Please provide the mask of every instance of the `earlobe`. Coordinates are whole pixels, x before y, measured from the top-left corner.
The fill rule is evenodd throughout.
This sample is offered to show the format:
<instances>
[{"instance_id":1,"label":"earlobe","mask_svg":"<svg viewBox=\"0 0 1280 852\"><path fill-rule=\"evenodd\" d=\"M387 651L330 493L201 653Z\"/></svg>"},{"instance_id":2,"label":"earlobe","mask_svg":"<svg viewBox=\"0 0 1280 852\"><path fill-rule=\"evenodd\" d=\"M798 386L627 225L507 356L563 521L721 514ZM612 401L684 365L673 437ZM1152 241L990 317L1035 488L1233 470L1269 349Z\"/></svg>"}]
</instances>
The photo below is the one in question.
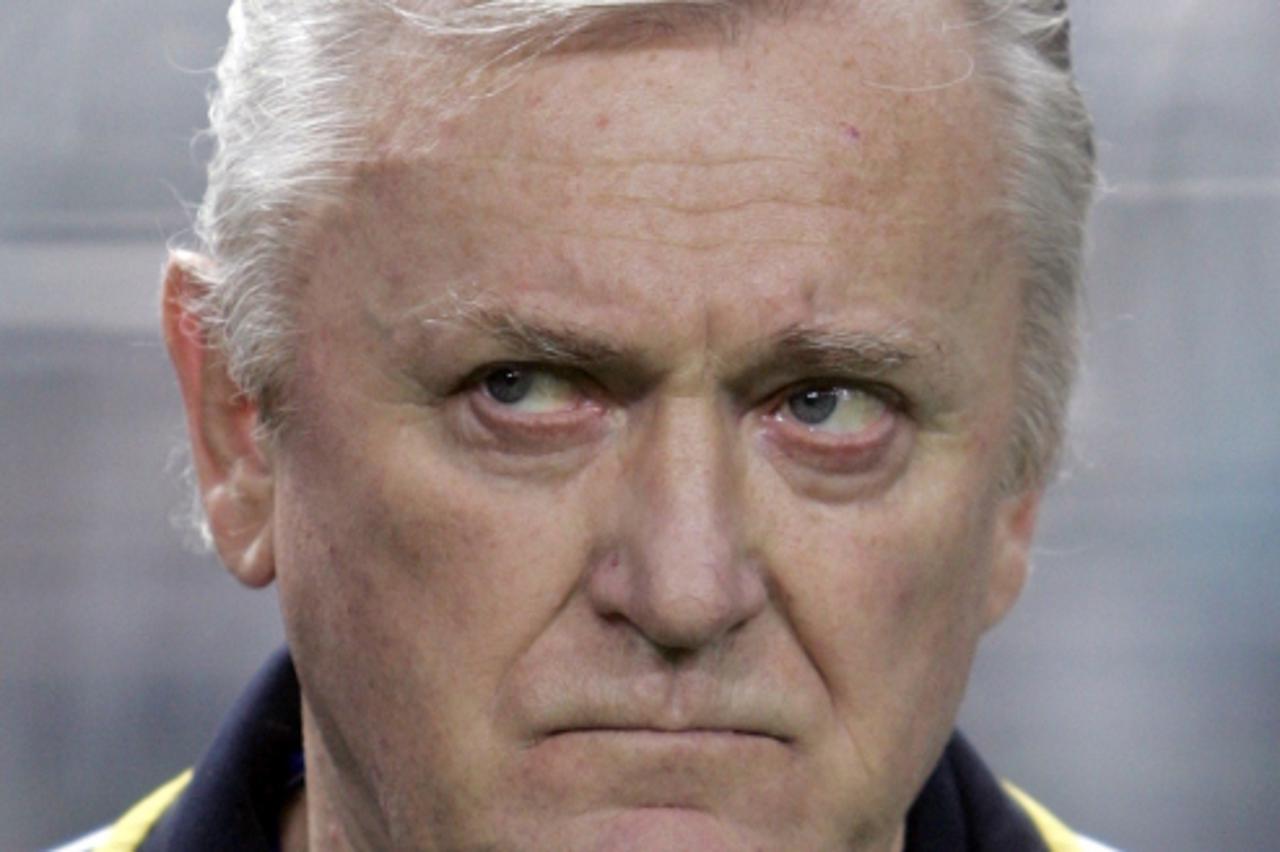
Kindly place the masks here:
<instances>
[{"instance_id":1,"label":"earlobe","mask_svg":"<svg viewBox=\"0 0 1280 852\"><path fill-rule=\"evenodd\" d=\"M984 620L984 630L989 629L1001 621L1016 602L1025 584L1029 572L1030 553L1042 491L1033 489L1004 498L998 512L993 564L988 584Z\"/></svg>"},{"instance_id":2,"label":"earlobe","mask_svg":"<svg viewBox=\"0 0 1280 852\"><path fill-rule=\"evenodd\" d=\"M165 341L182 391L195 470L213 542L222 561L241 582L253 587L265 586L275 577L272 537L274 483L270 463L258 440L259 411L257 405L245 396L228 373L224 354L209 338L206 327L190 307L204 285L201 272L211 264L208 259L186 252L173 252L165 271L162 310Z\"/></svg>"}]
</instances>

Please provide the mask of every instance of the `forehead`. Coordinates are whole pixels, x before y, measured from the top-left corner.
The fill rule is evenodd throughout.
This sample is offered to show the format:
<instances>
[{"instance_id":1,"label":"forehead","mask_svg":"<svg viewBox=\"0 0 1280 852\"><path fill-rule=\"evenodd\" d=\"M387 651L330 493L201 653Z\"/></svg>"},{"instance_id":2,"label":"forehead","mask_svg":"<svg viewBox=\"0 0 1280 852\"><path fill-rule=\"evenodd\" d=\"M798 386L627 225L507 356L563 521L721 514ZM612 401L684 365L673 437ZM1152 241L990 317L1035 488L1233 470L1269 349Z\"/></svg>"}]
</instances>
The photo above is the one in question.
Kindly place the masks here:
<instances>
[{"instance_id":1,"label":"forehead","mask_svg":"<svg viewBox=\"0 0 1280 852\"><path fill-rule=\"evenodd\" d=\"M444 107L427 97L415 107L409 85L397 89L396 106L379 127L378 155L355 176L352 206L333 251L356 248L377 268L366 291L390 313L421 302L435 291L491 290L500 281L512 292L534 278L543 290L560 285L581 305L583 286L606 278L633 283L626 296L641 309L692 298L685 281L722 281L729 297L744 288L794 304L846 299L854 281L883 302L923 291L942 314L971 294L954 280L1000 242L995 217L1000 156L989 93L971 77L974 44L952 3L928 0L901 10L889 4L830 4L752 20L731 38L706 32L626 47L563 50L497 72L489 93Z\"/></svg>"},{"instance_id":2,"label":"forehead","mask_svg":"<svg viewBox=\"0 0 1280 852\"><path fill-rule=\"evenodd\" d=\"M689 158L739 155L746 150L792 158L800 152L814 161L846 149L834 142L863 142L877 177L890 183L903 177L888 161L904 163L932 150L955 162L957 148L990 130L987 92L974 78L977 29L959 0L921 0L908 4L858 0L785 4L785 14L762 3L718 26L678 19L671 34L630 38L629 30L651 33L655 26L631 24L629 16L593 27L592 32L619 30L619 41L575 43L515 62L489 60L485 53L466 50L466 41L442 50L438 61L422 62L411 49L388 61L367 89L373 101L375 158L391 161L430 153L521 156L540 152L568 156L587 150L598 158L634 156L637 139L661 141L651 153L677 152ZM876 126L868 137L858 120ZM585 117L596 133L583 134Z\"/></svg>"}]
</instances>

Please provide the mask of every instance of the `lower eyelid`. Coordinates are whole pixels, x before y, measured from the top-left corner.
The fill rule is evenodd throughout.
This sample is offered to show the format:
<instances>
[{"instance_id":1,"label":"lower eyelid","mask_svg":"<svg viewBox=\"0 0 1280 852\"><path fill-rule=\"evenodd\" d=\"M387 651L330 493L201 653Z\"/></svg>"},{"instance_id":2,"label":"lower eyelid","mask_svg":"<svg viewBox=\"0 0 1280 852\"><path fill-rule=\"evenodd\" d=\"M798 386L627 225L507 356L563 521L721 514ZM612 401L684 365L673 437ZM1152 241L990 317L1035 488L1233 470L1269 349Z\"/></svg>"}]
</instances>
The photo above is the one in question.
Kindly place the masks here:
<instances>
[{"instance_id":1,"label":"lower eyelid","mask_svg":"<svg viewBox=\"0 0 1280 852\"><path fill-rule=\"evenodd\" d=\"M584 399L568 410L544 413L524 413L489 398L482 393L469 396L468 405L471 415L481 428L499 441L507 440L531 446L540 444L567 445L593 439L604 426L604 410L598 403Z\"/></svg>"},{"instance_id":2,"label":"lower eyelid","mask_svg":"<svg viewBox=\"0 0 1280 852\"><path fill-rule=\"evenodd\" d=\"M905 427L900 416L891 408L886 408L883 414L867 429L852 436L827 433L805 427L795 422L783 420L776 415L766 418L764 437L775 450L788 458L805 466L836 474L849 474L866 472L874 468L894 444L899 434Z\"/></svg>"}]
</instances>

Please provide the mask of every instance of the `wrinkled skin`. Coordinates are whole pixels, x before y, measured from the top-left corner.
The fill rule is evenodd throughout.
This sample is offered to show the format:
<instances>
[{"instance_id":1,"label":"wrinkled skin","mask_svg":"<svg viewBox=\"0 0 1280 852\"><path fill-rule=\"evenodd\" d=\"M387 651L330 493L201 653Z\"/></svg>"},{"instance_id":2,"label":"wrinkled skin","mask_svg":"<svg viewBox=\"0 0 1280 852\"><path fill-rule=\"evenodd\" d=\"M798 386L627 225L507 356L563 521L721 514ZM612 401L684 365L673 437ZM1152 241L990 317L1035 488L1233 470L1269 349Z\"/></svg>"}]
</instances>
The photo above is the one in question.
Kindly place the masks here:
<instances>
[{"instance_id":1,"label":"wrinkled skin","mask_svg":"<svg viewBox=\"0 0 1280 852\"><path fill-rule=\"evenodd\" d=\"M512 84L447 120L403 117L386 132L385 156L361 169L347 204L324 221L313 274L298 302L299 352L287 395L292 423L268 451L251 440L255 412L193 343L178 300L195 259L179 258L169 273L168 330L187 398L209 514L222 558L248 584L275 581L303 688L308 775L305 816L313 848L480 849L896 849L905 812L948 738L977 641L1018 595L1038 496L998 490L1011 424L1019 305L1016 259L1002 253L991 107L976 80L934 88L963 74L966 31L941 28L959 13L940 1L888 18L843 9L756 22L730 44L714 33L630 50L576 50L536 61Z\"/></svg>"}]
</instances>

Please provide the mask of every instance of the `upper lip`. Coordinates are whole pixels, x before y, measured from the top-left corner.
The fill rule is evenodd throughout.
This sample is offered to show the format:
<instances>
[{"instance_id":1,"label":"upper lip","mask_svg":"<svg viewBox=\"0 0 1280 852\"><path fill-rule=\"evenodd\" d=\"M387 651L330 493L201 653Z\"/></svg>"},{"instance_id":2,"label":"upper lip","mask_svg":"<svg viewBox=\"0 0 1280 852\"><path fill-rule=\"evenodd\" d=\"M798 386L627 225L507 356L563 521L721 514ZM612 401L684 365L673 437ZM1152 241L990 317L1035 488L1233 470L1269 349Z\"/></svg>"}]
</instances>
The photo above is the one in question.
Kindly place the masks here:
<instances>
[{"instance_id":1,"label":"upper lip","mask_svg":"<svg viewBox=\"0 0 1280 852\"><path fill-rule=\"evenodd\" d=\"M786 744L796 741L796 733L805 729L804 705L765 683L746 683L695 672L679 676L611 677L571 681L544 680L521 692L520 716L525 720L524 731L538 741L562 734L583 733L720 734L765 738Z\"/></svg>"}]
</instances>

